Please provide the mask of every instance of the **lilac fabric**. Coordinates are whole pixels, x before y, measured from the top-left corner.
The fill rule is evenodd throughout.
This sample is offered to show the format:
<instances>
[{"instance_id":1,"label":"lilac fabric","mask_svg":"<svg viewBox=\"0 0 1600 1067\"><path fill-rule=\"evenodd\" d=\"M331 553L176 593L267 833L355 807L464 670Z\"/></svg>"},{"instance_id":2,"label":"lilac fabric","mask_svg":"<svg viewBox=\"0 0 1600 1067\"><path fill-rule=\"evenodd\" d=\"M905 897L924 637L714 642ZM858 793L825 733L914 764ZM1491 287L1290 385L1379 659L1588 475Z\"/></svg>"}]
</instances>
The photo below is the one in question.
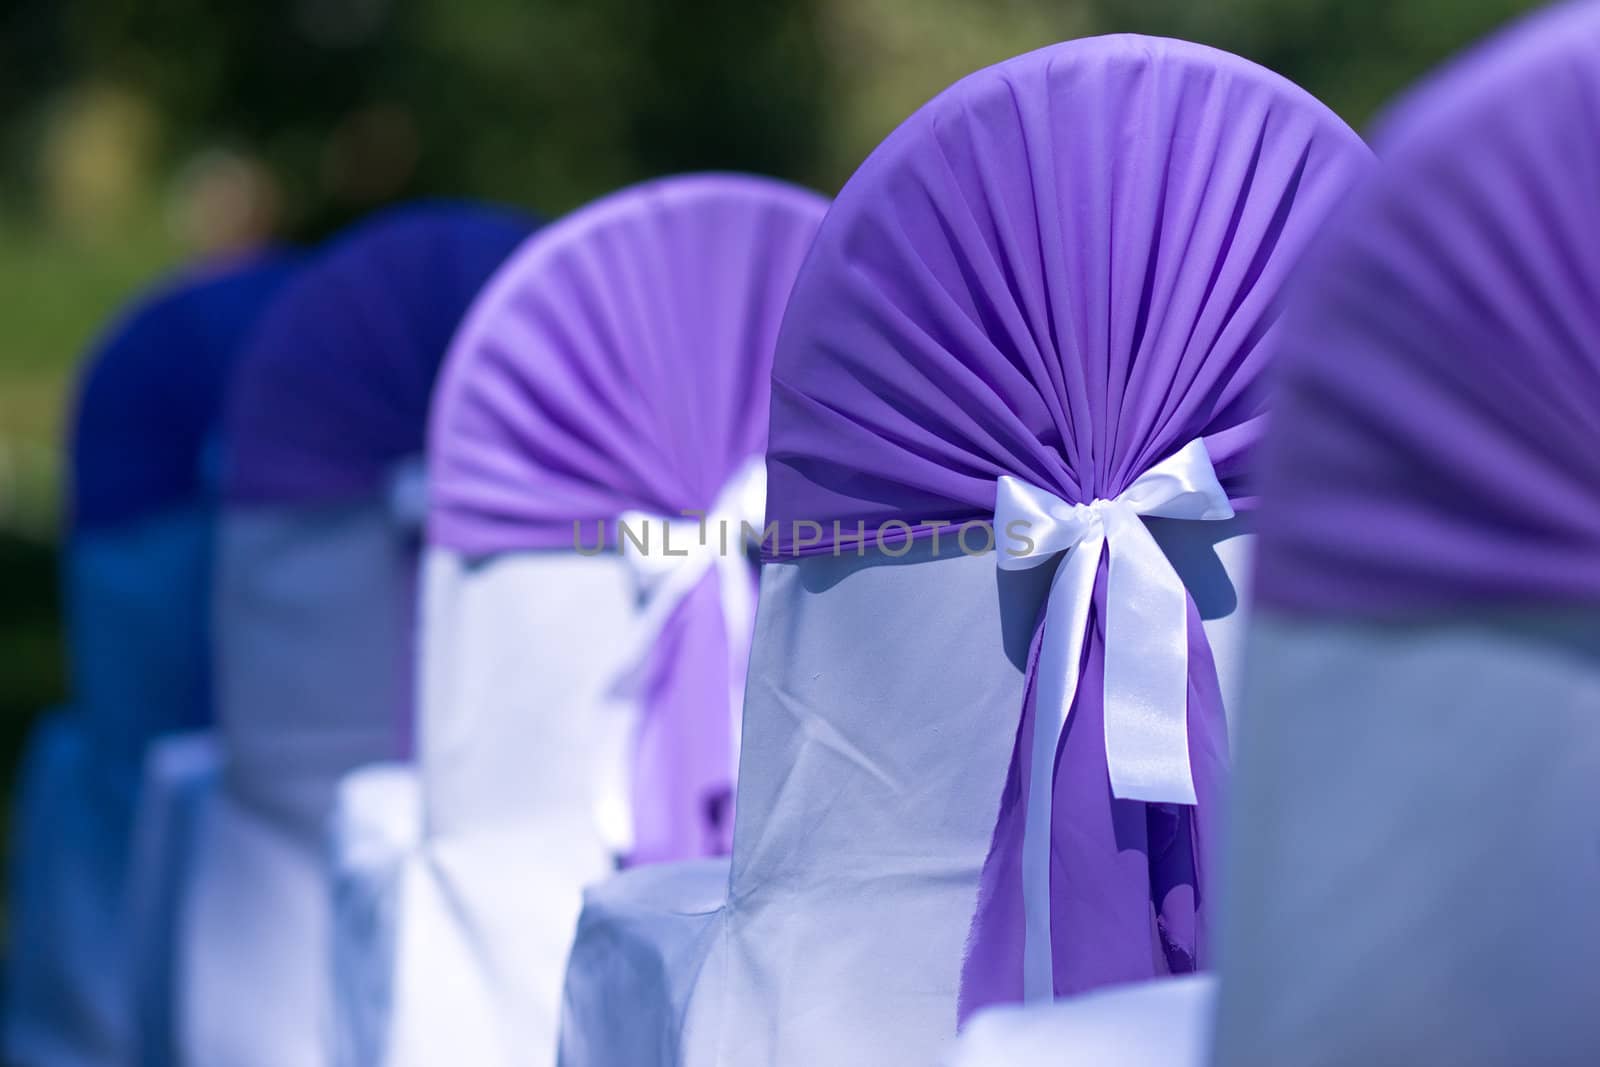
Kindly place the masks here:
<instances>
[{"instance_id":1,"label":"lilac fabric","mask_svg":"<svg viewBox=\"0 0 1600 1067\"><path fill-rule=\"evenodd\" d=\"M774 367L769 514L781 527L774 559L797 555L792 523L807 520L823 526L822 540L798 553L854 549L856 525L901 520L923 535L932 520L987 520L994 510L997 476L1013 475L1076 503L1115 496L1152 465L1201 437L1235 505L1251 502L1245 466L1262 418L1261 387L1285 279L1323 217L1370 163L1364 143L1328 110L1285 80L1234 56L1176 41L1117 35L1063 44L1021 57L964 79L911 117L862 165L832 209L792 296ZM1202 907L1226 737L1216 676L1192 600L1189 606L1189 728L1198 810L1113 800L1105 762L1101 687L1106 571L1099 572L1083 675L1057 760L1051 890L1056 993L1204 966L1210 949ZM1005 788L964 969L961 1014L1022 995L1022 925L1019 859L1027 768L1020 745ZM1036 632L1020 735L1032 724Z\"/></svg>"},{"instance_id":2,"label":"lilac fabric","mask_svg":"<svg viewBox=\"0 0 1600 1067\"><path fill-rule=\"evenodd\" d=\"M379 489L396 461L421 454L432 387L451 336L481 285L533 228L532 220L502 211L459 204L429 204L390 210L337 237L305 267L275 302L249 346L238 373L227 413L224 495L229 502L248 504L319 503L345 499Z\"/></svg>"},{"instance_id":3,"label":"lilac fabric","mask_svg":"<svg viewBox=\"0 0 1600 1067\"><path fill-rule=\"evenodd\" d=\"M1600 4L1584 3L1543 13L1453 65L1410 98L1379 130L1384 171L1330 223L1328 241L1313 254L1303 292L1285 320L1283 386L1262 476L1273 506L1264 510L1258 584L1262 603L1283 612L1391 618L1443 615L1466 605L1595 604L1600 598L1600 507L1594 453L1600 417L1600 244L1594 237L1600 187Z\"/></svg>"},{"instance_id":4,"label":"lilac fabric","mask_svg":"<svg viewBox=\"0 0 1600 1067\"><path fill-rule=\"evenodd\" d=\"M284 253L267 253L232 262L208 264L187 271L130 309L98 343L79 388L71 435L72 477L68 516L74 531L111 526L199 500L211 489L207 458L233 360L262 310L289 275L295 260Z\"/></svg>"},{"instance_id":5,"label":"lilac fabric","mask_svg":"<svg viewBox=\"0 0 1600 1067\"><path fill-rule=\"evenodd\" d=\"M614 545L613 519L630 510L669 517L711 505L729 479L766 444L770 365L779 323L796 272L827 206L822 197L780 182L736 175L698 175L651 182L609 196L544 231L509 262L477 302L451 350L432 424L430 541L468 555L574 547L576 522L587 550L600 524ZM715 580L709 576L687 597L656 650L646 684L634 793L636 861L665 860L725 851L722 830L731 775L727 647Z\"/></svg>"}]
</instances>

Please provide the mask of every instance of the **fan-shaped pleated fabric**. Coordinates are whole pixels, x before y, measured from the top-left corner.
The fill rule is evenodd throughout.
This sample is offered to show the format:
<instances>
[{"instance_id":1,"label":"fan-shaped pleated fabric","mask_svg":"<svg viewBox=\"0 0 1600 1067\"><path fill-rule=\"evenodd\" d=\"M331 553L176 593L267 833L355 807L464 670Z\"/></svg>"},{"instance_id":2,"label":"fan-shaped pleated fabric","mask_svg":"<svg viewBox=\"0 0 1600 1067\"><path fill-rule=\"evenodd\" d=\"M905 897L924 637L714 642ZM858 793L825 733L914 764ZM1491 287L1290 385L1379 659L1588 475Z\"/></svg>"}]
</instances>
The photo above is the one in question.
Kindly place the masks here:
<instances>
[{"instance_id":1,"label":"fan-shaped pleated fabric","mask_svg":"<svg viewBox=\"0 0 1600 1067\"><path fill-rule=\"evenodd\" d=\"M507 264L464 323L440 386L432 434L430 542L470 557L527 549L590 550L616 542L615 520L628 512L677 519L690 510L709 510L765 446L772 353L788 293L827 205L821 196L781 182L730 173L667 178L618 192L545 229ZM707 579L686 595L644 670L634 787L632 861L656 861L726 852L732 770L730 692L742 693L742 679L724 651L749 637L727 633L716 586ZM739 553L738 515L731 517L728 552ZM721 581L749 581L725 571Z\"/></svg>"},{"instance_id":2,"label":"fan-shaped pleated fabric","mask_svg":"<svg viewBox=\"0 0 1600 1067\"><path fill-rule=\"evenodd\" d=\"M250 505L327 502L350 498L381 486L397 458L422 455L431 390L451 337L480 286L532 229L532 221L508 212L464 204L436 203L392 209L339 236L281 296L250 346L229 404L224 492L229 503Z\"/></svg>"},{"instance_id":3,"label":"fan-shaped pleated fabric","mask_svg":"<svg viewBox=\"0 0 1600 1067\"><path fill-rule=\"evenodd\" d=\"M1385 170L1315 256L1309 287L1319 294L1288 319L1280 404L1265 473L1276 503L1265 519L1259 577L1262 604L1287 612L1397 618L1492 604L1594 604L1600 595L1600 503L1594 459L1595 426L1600 423L1600 243L1593 240L1600 157L1600 5L1580 4L1535 20L1439 77L1394 113L1379 132Z\"/></svg>"},{"instance_id":4,"label":"fan-shaped pleated fabric","mask_svg":"<svg viewBox=\"0 0 1600 1067\"><path fill-rule=\"evenodd\" d=\"M208 450L233 361L261 309L289 275L294 258L273 252L235 262L201 265L167 284L129 310L100 342L79 387L70 440L71 484L68 517L74 530L104 527L186 503L213 488Z\"/></svg>"},{"instance_id":5,"label":"fan-shaped pleated fabric","mask_svg":"<svg viewBox=\"0 0 1600 1067\"><path fill-rule=\"evenodd\" d=\"M739 466L765 446L770 366L776 336L793 280L827 205L819 195L778 181L731 174L705 174L654 181L608 196L546 230L508 265L465 323L441 387L433 428L431 542L472 555L527 548L573 548L574 521L607 523L629 510L667 516L709 505Z\"/></svg>"},{"instance_id":6,"label":"fan-shaped pleated fabric","mask_svg":"<svg viewBox=\"0 0 1600 1067\"><path fill-rule=\"evenodd\" d=\"M1006 62L956 84L908 120L861 166L833 207L792 296L774 366L769 520L779 520L775 558L847 547L894 519L925 535L936 521L987 520L995 510L997 477L1009 474L1075 503L1114 497L1157 462L1201 438L1235 506L1251 502L1246 464L1264 415L1262 386L1284 282L1319 223L1368 165L1368 149L1334 114L1292 84L1241 59L1192 44L1129 35L1065 43ZM1198 810L1112 800L1100 730L1106 571L1100 571L1083 678L1057 760L1051 892L1055 989L1061 995L1105 983L1203 966L1210 954L1201 900L1210 870L1211 815L1225 762L1225 732L1215 674L1192 600L1189 605L1189 731ZM964 972L963 1011L1021 994L1020 847L1026 767L1019 751L1005 788ZM796 546L795 521L817 522L824 530L817 545ZM1031 680L1022 737L1034 711Z\"/></svg>"},{"instance_id":7,"label":"fan-shaped pleated fabric","mask_svg":"<svg viewBox=\"0 0 1600 1067\"><path fill-rule=\"evenodd\" d=\"M228 375L248 329L293 269L293 257L274 253L194 268L158 288L127 311L97 344L81 379L70 434L69 534L62 569L73 703L39 725L20 771L11 877L5 1056L12 1063L116 1063L131 1054L125 911L132 815L145 748L160 735L200 725L209 717L209 589L214 478L210 451Z\"/></svg>"}]
</instances>

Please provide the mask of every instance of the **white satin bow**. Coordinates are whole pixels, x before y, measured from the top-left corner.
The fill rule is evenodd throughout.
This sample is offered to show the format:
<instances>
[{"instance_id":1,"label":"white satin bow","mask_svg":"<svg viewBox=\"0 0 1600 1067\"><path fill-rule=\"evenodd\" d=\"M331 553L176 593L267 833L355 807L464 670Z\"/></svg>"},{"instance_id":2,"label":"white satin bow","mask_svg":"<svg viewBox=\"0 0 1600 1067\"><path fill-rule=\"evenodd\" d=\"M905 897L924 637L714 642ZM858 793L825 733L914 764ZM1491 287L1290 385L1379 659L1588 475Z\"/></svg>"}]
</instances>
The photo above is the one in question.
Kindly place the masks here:
<instances>
[{"instance_id":1,"label":"white satin bow","mask_svg":"<svg viewBox=\"0 0 1600 1067\"><path fill-rule=\"evenodd\" d=\"M1115 797L1192 806L1196 801L1187 740L1187 592L1141 516L1220 521L1234 516L1202 441L1195 440L1145 473L1114 499L1072 505L1049 491L1008 476L999 477L994 518L999 568L1013 570L1032 568L1063 552L1067 553L1052 580L1038 665L1022 864L1025 924L1024 991L1029 999L1053 997L1053 967L1050 938L1049 868L1055 756L1079 682L1088 613L1103 546L1110 552L1105 627L1104 728L1107 765Z\"/></svg>"},{"instance_id":2,"label":"white satin bow","mask_svg":"<svg viewBox=\"0 0 1600 1067\"><path fill-rule=\"evenodd\" d=\"M681 603L711 571L716 570L729 658L729 711L735 774L741 728L743 696L756 604L744 534L747 523L759 539L764 526L766 469L763 456L750 458L728 481L706 513L689 512L673 519L632 510L618 517L618 548L645 594L644 604L630 627L628 653L621 658L626 666L613 692L635 696L652 649L666 624ZM621 531L623 525L648 546L643 552ZM608 808L627 807L626 801L614 796Z\"/></svg>"},{"instance_id":3,"label":"white satin bow","mask_svg":"<svg viewBox=\"0 0 1600 1067\"><path fill-rule=\"evenodd\" d=\"M646 592L647 600L634 625L632 638L638 651L646 654L678 605L714 567L719 572L722 609L729 637L730 655L748 635L754 618L755 598L750 581L750 564L742 537L743 523L759 533L763 526L766 490L766 470L763 457L752 457L729 479L708 511L668 518L637 511L626 512L617 520L636 534L648 529L647 551L641 551L618 530L619 548Z\"/></svg>"}]
</instances>

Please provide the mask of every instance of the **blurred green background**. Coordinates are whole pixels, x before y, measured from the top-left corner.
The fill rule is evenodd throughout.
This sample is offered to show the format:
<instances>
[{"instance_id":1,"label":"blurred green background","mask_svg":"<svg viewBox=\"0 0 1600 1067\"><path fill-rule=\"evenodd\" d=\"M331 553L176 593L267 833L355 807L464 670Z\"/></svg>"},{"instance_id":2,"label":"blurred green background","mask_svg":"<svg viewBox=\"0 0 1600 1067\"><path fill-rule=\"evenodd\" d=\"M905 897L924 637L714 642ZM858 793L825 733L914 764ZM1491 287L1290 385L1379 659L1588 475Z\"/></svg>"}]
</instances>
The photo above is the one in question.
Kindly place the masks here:
<instances>
[{"instance_id":1,"label":"blurred green background","mask_svg":"<svg viewBox=\"0 0 1600 1067\"><path fill-rule=\"evenodd\" d=\"M765 171L833 192L894 124L952 80L991 62L1068 37L1127 30L1187 37L1235 51L1296 79L1359 127L1396 92L1446 56L1531 5L1517 0L634 0L282 0L270 4L197 0L0 0L0 786L8 794L17 745L31 716L65 695L54 575L63 416L78 356L118 303L183 258L279 236L311 240L380 203L421 193L486 197L559 213L628 181L675 170L715 167Z\"/></svg>"}]
</instances>

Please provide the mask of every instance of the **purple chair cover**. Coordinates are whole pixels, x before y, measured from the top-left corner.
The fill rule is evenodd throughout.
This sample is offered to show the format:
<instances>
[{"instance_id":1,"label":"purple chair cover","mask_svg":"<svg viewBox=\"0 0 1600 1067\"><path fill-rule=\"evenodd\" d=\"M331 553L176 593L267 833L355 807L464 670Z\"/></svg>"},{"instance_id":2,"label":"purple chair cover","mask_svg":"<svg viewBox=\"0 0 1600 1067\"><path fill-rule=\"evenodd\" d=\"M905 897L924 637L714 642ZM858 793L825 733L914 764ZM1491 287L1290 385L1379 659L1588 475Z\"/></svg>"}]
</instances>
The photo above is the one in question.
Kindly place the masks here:
<instances>
[{"instance_id":1,"label":"purple chair cover","mask_svg":"<svg viewBox=\"0 0 1600 1067\"><path fill-rule=\"evenodd\" d=\"M389 210L335 239L284 292L252 342L239 371L227 417L224 493L230 503L254 505L337 501L381 488L395 461L422 454L431 391L450 338L480 286L533 228L532 220L500 210L440 202Z\"/></svg>"},{"instance_id":2,"label":"purple chair cover","mask_svg":"<svg viewBox=\"0 0 1600 1067\"><path fill-rule=\"evenodd\" d=\"M535 549L572 550L580 532L583 548L616 543L615 519L630 511L671 518L710 507L733 476L765 447L772 351L790 287L827 205L820 196L783 183L739 175L697 175L646 183L609 196L540 233L497 277L464 324L442 380L435 412L429 541L471 556ZM726 852L732 767L728 655L716 584L703 580L676 611L646 670L634 786L634 863Z\"/></svg>"},{"instance_id":3,"label":"purple chair cover","mask_svg":"<svg viewBox=\"0 0 1600 1067\"><path fill-rule=\"evenodd\" d=\"M1469 605L1594 604L1600 597L1600 504L1594 456L1600 397L1600 243L1594 239L1600 159L1600 4L1582 3L1535 18L1448 69L1398 109L1381 128L1382 175L1329 230L1331 237L1313 256L1308 288L1317 298L1297 303L1286 324L1282 389L1262 475L1273 506L1263 512L1258 592L1265 606L1288 613L1390 618L1440 616Z\"/></svg>"},{"instance_id":4,"label":"purple chair cover","mask_svg":"<svg viewBox=\"0 0 1600 1067\"><path fill-rule=\"evenodd\" d=\"M1234 56L1177 41L1119 35L1058 45L967 77L910 118L861 166L832 209L791 300L774 367L769 519L780 524L773 558L859 548L859 532L896 519L921 538L935 521L988 521L996 506L996 478L1011 474L1075 503L1116 496L1147 469L1201 438L1234 505L1250 503L1244 468L1263 413L1260 387L1284 279L1322 218L1368 162L1366 146L1328 110L1285 80ZM1099 569L1081 683L1057 757L1049 889L1055 993L1205 966L1210 948L1202 905L1212 860L1213 817L1226 759L1226 733L1214 667L1192 599L1188 603L1190 753L1199 809L1113 799L1108 778L1101 709L1106 569ZM1025 817L1026 746L1019 744L1007 781L970 938L959 1013L1022 996L1023 924L1019 851ZM1020 737L1030 736L1039 642L1036 626ZM796 546L795 521L820 523L818 543Z\"/></svg>"},{"instance_id":5,"label":"purple chair cover","mask_svg":"<svg viewBox=\"0 0 1600 1067\"><path fill-rule=\"evenodd\" d=\"M70 441L72 476L68 512L74 530L101 528L200 499L214 487L207 460L233 361L258 314L291 272L293 257L271 252L235 262L208 264L186 272L134 306L99 343L79 387Z\"/></svg>"}]
</instances>

